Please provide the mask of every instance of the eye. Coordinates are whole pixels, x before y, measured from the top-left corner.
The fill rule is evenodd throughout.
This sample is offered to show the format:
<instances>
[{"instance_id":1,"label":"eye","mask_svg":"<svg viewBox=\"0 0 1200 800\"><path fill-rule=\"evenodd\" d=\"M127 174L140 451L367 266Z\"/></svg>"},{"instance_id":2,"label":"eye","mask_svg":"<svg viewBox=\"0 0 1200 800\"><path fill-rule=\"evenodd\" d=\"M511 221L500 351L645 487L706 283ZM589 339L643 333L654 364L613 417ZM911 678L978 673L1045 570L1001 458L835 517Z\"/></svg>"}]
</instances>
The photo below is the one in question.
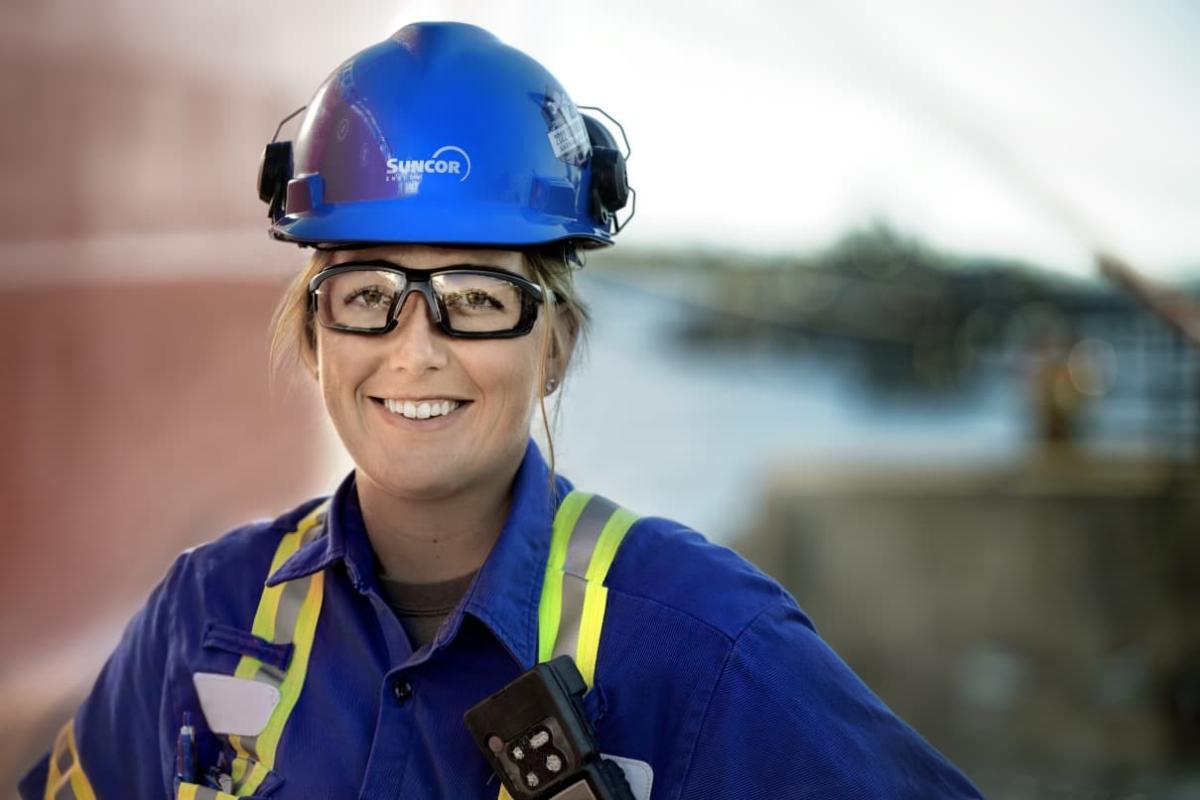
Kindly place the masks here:
<instances>
[{"instance_id":1,"label":"eye","mask_svg":"<svg viewBox=\"0 0 1200 800\"><path fill-rule=\"evenodd\" d=\"M448 293L443 296L443 301L448 307L461 310L473 311L504 310L505 306L499 299L482 289L474 288Z\"/></svg>"},{"instance_id":2,"label":"eye","mask_svg":"<svg viewBox=\"0 0 1200 800\"><path fill-rule=\"evenodd\" d=\"M390 303L392 293L376 286L359 287L346 296L343 301L345 305L371 309L386 308Z\"/></svg>"}]
</instances>

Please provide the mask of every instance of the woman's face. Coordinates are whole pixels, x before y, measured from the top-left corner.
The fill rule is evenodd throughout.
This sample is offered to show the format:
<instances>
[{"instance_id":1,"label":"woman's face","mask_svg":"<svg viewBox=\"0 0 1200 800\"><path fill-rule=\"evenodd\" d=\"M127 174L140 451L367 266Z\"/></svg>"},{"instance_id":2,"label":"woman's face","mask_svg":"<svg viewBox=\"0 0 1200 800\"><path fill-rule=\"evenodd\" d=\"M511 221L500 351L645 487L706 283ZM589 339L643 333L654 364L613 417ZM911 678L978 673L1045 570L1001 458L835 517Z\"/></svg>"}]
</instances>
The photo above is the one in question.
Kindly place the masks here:
<instances>
[{"instance_id":1,"label":"woman's face","mask_svg":"<svg viewBox=\"0 0 1200 800\"><path fill-rule=\"evenodd\" d=\"M524 453L532 414L541 392L539 362L547 308L541 307L535 327L528 335L507 339L462 339L445 336L431 320L425 298L417 291L407 297L394 329L383 335L360 335L316 327L317 373L327 412L361 476L394 496L418 499L446 497L483 482L510 478ZM467 264L499 267L530 278L523 255L515 251L466 250L420 245L389 245L371 249L336 252L331 265L367 259L384 259L415 270ZM412 420L397 412L403 404L448 403L455 408L448 414Z\"/></svg>"}]
</instances>

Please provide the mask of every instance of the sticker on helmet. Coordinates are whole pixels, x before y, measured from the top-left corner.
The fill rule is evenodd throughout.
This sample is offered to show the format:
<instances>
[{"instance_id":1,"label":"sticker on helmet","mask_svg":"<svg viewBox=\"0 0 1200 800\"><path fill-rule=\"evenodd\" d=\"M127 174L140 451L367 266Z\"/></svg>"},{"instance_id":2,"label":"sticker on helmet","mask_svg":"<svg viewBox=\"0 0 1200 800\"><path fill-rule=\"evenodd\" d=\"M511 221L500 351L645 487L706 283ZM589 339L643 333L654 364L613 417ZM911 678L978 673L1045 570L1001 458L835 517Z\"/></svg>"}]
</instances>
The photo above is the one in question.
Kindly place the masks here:
<instances>
[{"instance_id":1,"label":"sticker on helmet","mask_svg":"<svg viewBox=\"0 0 1200 800\"><path fill-rule=\"evenodd\" d=\"M591 148L584 121L570 98L563 92L547 88L542 109L543 114L549 126L548 137L555 157L564 162L578 166L584 163L591 156Z\"/></svg>"}]
</instances>

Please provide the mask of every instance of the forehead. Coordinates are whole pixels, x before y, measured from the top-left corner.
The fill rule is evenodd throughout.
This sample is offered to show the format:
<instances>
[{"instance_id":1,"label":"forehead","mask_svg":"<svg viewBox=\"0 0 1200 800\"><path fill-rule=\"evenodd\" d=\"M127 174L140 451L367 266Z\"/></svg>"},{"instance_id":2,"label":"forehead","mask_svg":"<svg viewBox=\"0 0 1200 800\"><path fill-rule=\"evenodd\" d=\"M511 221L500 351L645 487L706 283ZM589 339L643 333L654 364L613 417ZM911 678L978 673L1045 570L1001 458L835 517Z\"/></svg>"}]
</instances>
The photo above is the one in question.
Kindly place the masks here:
<instances>
[{"instance_id":1,"label":"forehead","mask_svg":"<svg viewBox=\"0 0 1200 800\"><path fill-rule=\"evenodd\" d=\"M432 269L455 265L470 265L499 267L529 277L524 254L516 250L497 250L477 248L463 248L429 245L385 244L375 247L335 251L328 266L334 266L352 261L383 259L399 265L416 269Z\"/></svg>"}]
</instances>

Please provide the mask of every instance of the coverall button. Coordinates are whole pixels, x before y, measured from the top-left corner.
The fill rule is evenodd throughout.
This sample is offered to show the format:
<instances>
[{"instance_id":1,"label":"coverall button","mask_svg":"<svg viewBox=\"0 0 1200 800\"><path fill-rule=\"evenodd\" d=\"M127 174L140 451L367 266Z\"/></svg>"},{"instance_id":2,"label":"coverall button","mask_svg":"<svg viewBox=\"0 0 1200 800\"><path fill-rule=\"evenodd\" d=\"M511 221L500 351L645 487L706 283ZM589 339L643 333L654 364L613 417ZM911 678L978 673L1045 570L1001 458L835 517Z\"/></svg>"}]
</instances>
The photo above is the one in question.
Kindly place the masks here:
<instances>
[{"instance_id":1,"label":"coverall button","mask_svg":"<svg viewBox=\"0 0 1200 800\"><path fill-rule=\"evenodd\" d=\"M397 680L393 686L393 693L397 702L401 704L405 703L412 696L412 688L410 683L404 680Z\"/></svg>"}]
</instances>

